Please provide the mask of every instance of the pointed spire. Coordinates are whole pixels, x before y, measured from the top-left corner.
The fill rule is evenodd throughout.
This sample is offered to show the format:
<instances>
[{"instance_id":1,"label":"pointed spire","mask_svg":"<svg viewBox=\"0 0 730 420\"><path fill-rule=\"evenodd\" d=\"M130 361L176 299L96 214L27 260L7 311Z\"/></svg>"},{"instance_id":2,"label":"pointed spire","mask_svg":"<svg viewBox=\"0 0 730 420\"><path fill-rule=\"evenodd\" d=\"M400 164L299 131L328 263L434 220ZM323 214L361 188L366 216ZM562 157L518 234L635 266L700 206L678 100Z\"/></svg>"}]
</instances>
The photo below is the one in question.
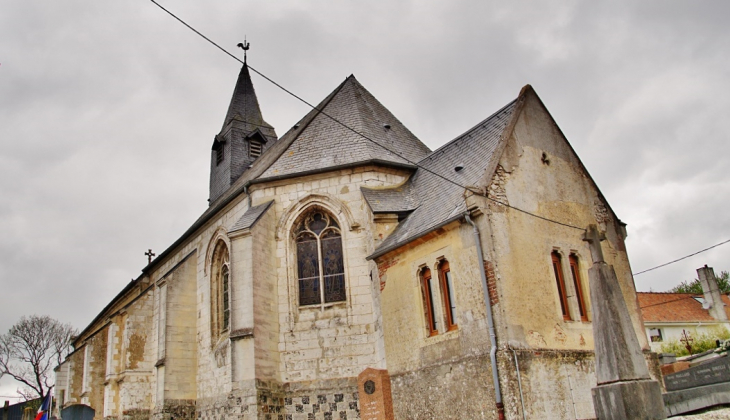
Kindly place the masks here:
<instances>
[{"instance_id":1,"label":"pointed spire","mask_svg":"<svg viewBox=\"0 0 730 420\"><path fill-rule=\"evenodd\" d=\"M221 131L215 138L212 148L209 200L211 204L237 180L262 153L277 141L277 135L273 127L266 122L263 118L252 82L247 64L243 64L239 74Z\"/></svg>"},{"instance_id":2,"label":"pointed spire","mask_svg":"<svg viewBox=\"0 0 730 420\"><path fill-rule=\"evenodd\" d=\"M274 128L264 121L253 85L251 79L248 67L245 63L240 71L227 113L224 121L222 131L232 121L236 121L251 124L254 131L257 128Z\"/></svg>"}]
</instances>

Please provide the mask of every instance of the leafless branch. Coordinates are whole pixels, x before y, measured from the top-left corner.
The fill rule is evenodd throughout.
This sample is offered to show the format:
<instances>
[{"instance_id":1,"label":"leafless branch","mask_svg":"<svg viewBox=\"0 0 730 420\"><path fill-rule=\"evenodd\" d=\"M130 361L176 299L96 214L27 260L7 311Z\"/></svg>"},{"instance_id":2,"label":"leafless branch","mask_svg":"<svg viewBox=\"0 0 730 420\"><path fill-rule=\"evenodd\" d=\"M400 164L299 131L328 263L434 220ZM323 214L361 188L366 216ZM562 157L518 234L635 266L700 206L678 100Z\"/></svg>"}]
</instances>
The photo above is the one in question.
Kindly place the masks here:
<instances>
[{"instance_id":1,"label":"leafless branch","mask_svg":"<svg viewBox=\"0 0 730 420\"><path fill-rule=\"evenodd\" d=\"M76 330L69 324L64 324L47 316L33 315L29 317L23 317L5 334L0 337L0 377L6 374L27 387L17 392L26 400L43 396L53 383L53 368L62 362L68 351L71 336L76 334Z\"/></svg>"}]
</instances>

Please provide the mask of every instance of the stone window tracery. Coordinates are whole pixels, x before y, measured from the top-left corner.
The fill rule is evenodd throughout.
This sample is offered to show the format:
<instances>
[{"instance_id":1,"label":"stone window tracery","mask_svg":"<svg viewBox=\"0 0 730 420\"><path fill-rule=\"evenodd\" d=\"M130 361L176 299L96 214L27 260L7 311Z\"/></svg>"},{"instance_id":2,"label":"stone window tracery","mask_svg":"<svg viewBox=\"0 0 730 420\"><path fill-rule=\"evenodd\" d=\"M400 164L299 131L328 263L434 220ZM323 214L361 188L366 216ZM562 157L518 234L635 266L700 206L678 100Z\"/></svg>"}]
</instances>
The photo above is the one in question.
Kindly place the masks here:
<instances>
[{"instance_id":1,"label":"stone window tracery","mask_svg":"<svg viewBox=\"0 0 730 420\"><path fill-rule=\"evenodd\" d=\"M229 330L230 324L230 261L228 248L223 240L219 240L216 244L212 259L211 268L211 326L214 337L218 337Z\"/></svg>"},{"instance_id":2,"label":"stone window tracery","mask_svg":"<svg viewBox=\"0 0 730 420\"><path fill-rule=\"evenodd\" d=\"M346 300L345 280L341 230L336 220L326 212L319 209L314 209L305 215L295 227L294 233L296 245L297 271L300 306L321 305L344 301Z\"/></svg>"}]
</instances>

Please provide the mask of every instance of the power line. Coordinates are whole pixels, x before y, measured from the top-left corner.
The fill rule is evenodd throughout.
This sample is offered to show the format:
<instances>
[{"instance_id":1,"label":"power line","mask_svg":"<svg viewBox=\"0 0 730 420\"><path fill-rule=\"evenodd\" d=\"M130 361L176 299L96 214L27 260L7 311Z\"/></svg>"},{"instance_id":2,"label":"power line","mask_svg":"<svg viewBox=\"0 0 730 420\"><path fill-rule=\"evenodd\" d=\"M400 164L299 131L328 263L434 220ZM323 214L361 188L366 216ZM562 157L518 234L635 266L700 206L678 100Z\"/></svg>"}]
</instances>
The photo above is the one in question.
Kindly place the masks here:
<instances>
[{"instance_id":1,"label":"power line","mask_svg":"<svg viewBox=\"0 0 730 420\"><path fill-rule=\"evenodd\" d=\"M692 296L684 296L679 298L667 301L661 302L656 303L644 306L641 306L640 309L643 309L655 306L657 306L671 303L686 299L690 299L694 297Z\"/></svg>"},{"instance_id":2,"label":"power line","mask_svg":"<svg viewBox=\"0 0 730 420\"><path fill-rule=\"evenodd\" d=\"M397 156L409 163L445 181L483 197L493 202L545 221L583 231L586 229L584 228L550 219L510 205L490 197L486 194L460 184L413 161L390 149L365 135L350 127L284 87L278 83L241 60L237 57L197 30L154 0L149 0L154 4L188 28L226 54L240 63L248 66L248 68L283 91L332 120L346 129Z\"/></svg>"},{"instance_id":3,"label":"power line","mask_svg":"<svg viewBox=\"0 0 730 420\"><path fill-rule=\"evenodd\" d=\"M696 252L674 260L654 267L637 273L633 273L633 277L656 269L657 269L677 262L709 250L724 244L730 242L730 239L722 242L701 250Z\"/></svg>"}]
</instances>

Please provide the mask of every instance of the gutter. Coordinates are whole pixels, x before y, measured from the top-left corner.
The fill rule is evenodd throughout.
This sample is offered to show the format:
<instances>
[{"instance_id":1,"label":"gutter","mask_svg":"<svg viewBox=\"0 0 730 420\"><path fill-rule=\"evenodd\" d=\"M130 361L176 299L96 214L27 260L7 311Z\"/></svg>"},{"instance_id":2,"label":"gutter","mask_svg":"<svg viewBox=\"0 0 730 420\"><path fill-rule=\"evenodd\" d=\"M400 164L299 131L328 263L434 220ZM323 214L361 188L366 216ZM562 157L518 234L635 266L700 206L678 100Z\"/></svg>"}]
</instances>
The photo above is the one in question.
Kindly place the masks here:
<instances>
[{"instance_id":1,"label":"gutter","mask_svg":"<svg viewBox=\"0 0 730 420\"><path fill-rule=\"evenodd\" d=\"M496 358L497 347L494 323L486 276L483 266L479 269L482 285L488 323L488 327L491 347L490 352L490 360L495 392L495 398L498 417L499 420L504 420L504 406L502 400L502 395L499 382L498 368ZM480 232L476 224L471 219L468 212L463 215L466 220L473 228L474 238L476 245L477 257L482 265L485 260L481 244Z\"/></svg>"}]
</instances>

